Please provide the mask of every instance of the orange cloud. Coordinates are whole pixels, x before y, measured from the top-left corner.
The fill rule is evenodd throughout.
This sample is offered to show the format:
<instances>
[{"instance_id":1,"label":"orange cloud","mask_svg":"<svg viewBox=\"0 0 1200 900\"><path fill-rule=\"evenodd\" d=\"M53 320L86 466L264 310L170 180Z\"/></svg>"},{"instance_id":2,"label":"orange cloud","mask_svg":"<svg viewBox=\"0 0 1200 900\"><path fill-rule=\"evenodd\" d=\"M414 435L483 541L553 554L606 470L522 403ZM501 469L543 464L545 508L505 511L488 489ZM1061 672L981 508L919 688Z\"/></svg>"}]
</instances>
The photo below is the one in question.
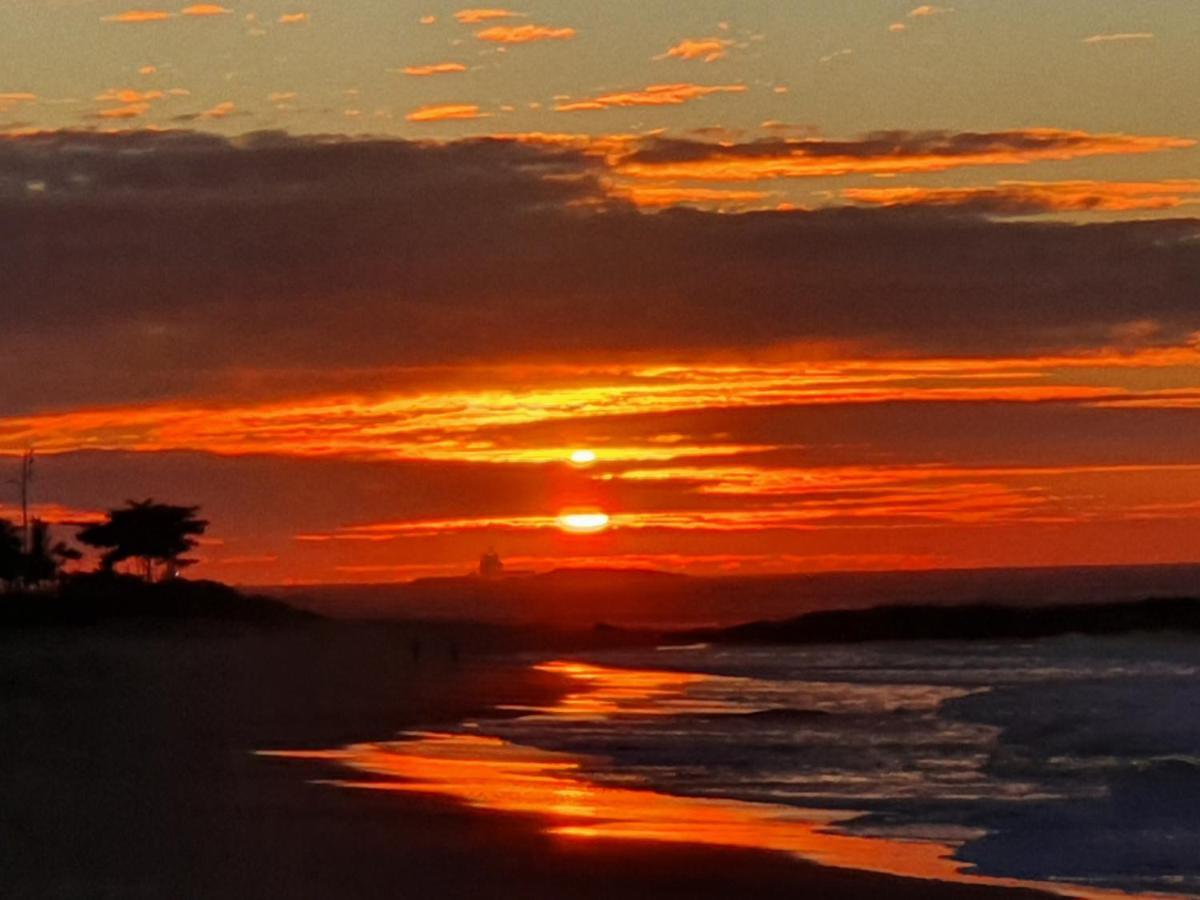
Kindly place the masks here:
<instances>
[{"instance_id":1,"label":"orange cloud","mask_svg":"<svg viewBox=\"0 0 1200 900\"><path fill-rule=\"evenodd\" d=\"M142 103L162 99L164 95L161 91L155 90L144 92L133 89L110 89L95 97L96 100L104 102L117 102L125 104Z\"/></svg>"},{"instance_id":2,"label":"orange cloud","mask_svg":"<svg viewBox=\"0 0 1200 900\"><path fill-rule=\"evenodd\" d=\"M153 102L164 98L164 92L156 90L142 92L135 89L110 89L96 96L96 101L119 104L119 105L103 109L96 113L97 117L107 119L131 119L140 117L148 112Z\"/></svg>"},{"instance_id":3,"label":"orange cloud","mask_svg":"<svg viewBox=\"0 0 1200 900\"><path fill-rule=\"evenodd\" d=\"M457 12L453 15L460 24L478 24L489 21L520 17L524 15L506 9L490 8L480 8L478 9L465 9Z\"/></svg>"},{"instance_id":4,"label":"orange cloud","mask_svg":"<svg viewBox=\"0 0 1200 900\"><path fill-rule=\"evenodd\" d=\"M678 105L717 93L738 93L746 91L746 86L741 84L721 85L702 85L687 83L650 85L643 89L605 94L596 97L577 100L565 100L558 103L555 108L559 112L600 110L617 107Z\"/></svg>"},{"instance_id":5,"label":"orange cloud","mask_svg":"<svg viewBox=\"0 0 1200 900\"><path fill-rule=\"evenodd\" d=\"M950 13L954 11L952 8L941 7L925 4L912 9L907 15L911 18L917 18L930 17L942 14Z\"/></svg>"},{"instance_id":6,"label":"orange cloud","mask_svg":"<svg viewBox=\"0 0 1200 900\"><path fill-rule=\"evenodd\" d=\"M231 101L225 101L215 105L201 114L204 118L219 119L226 118L235 111L235 104Z\"/></svg>"},{"instance_id":7,"label":"orange cloud","mask_svg":"<svg viewBox=\"0 0 1200 900\"><path fill-rule=\"evenodd\" d=\"M989 483L939 481L935 488L900 489L907 481L921 482L906 470L880 474L891 490L850 497L807 497L802 501L792 497L786 508L754 505L755 496L751 491L740 495L747 508L729 509L700 508L671 510L647 510L609 515L603 520L607 531L754 532L765 530L804 531L834 527L830 522L833 518L852 526L864 520L887 520L895 525L906 520L962 525L1037 518L1048 502L1042 492ZM381 543L401 538L482 531L555 532L564 527L559 515L515 515L403 520L348 526L333 532L297 535L298 540L309 542L350 541Z\"/></svg>"},{"instance_id":8,"label":"orange cloud","mask_svg":"<svg viewBox=\"0 0 1200 900\"><path fill-rule=\"evenodd\" d=\"M293 24L301 24L309 21L309 14L306 12L297 12L295 13L288 13L280 15L277 20L278 24L286 25Z\"/></svg>"},{"instance_id":9,"label":"orange cloud","mask_svg":"<svg viewBox=\"0 0 1200 900\"><path fill-rule=\"evenodd\" d=\"M688 187L668 186L664 187L639 185L630 186L618 195L627 198L637 206L645 208L655 208L668 207L684 204L695 204L718 208L743 208L749 205L760 204L772 195L768 191L728 190Z\"/></svg>"},{"instance_id":10,"label":"orange cloud","mask_svg":"<svg viewBox=\"0 0 1200 900\"><path fill-rule=\"evenodd\" d=\"M468 120L481 118L485 116L480 110L479 106L474 104L436 104L419 107L406 114L406 120L413 122L428 122L450 120Z\"/></svg>"},{"instance_id":11,"label":"orange cloud","mask_svg":"<svg viewBox=\"0 0 1200 900\"><path fill-rule=\"evenodd\" d=\"M1195 523L1200 497L1200 457L1136 438L1098 452L1079 441L1078 425L1065 425L1059 435L992 437L983 450L959 439L984 417L999 414L1007 421L1068 422L1091 400L1150 398L1165 380L1200 384L1194 348L1043 359L991 359L807 360L785 364L700 362L619 367L498 366L463 372L452 366L422 374L417 385L380 392L387 376L371 372L369 393L256 403L107 407L0 420L0 453L13 454L35 442L50 468L76 464L55 455L77 450L144 453L147 468L184 472L176 484L225 522L229 487L210 489L203 472L246 470L330 474L362 468L373 490L385 479L464 479L473 484L520 484L458 503L406 502L404 488L374 504L321 508L322 500L287 519L295 548L237 540L236 555L280 554L287 575L414 575L402 566L454 563L447 571L460 571L477 548L497 542L506 558L606 554L629 565L640 555L676 554L683 569L703 554L770 554L771 559L744 559L746 570L801 568L828 554L828 567L866 567L856 556L864 545L882 560L937 549L956 565L979 558L1010 560L994 545L1000 530L1127 520L1131 510L1148 521ZM562 536L558 518L563 510L588 506L608 513L611 526L604 537ZM1145 425L1137 420L1102 426L1089 413L1087 431L1099 439ZM599 458L585 470L569 466L571 449L592 447ZM903 422L922 422L931 437L898 434ZM789 430L761 423L787 421L801 406L811 406ZM1047 416L1041 400L1076 399ZM932 406L894 417L896 410L924 400ZM257 510L228 534L256 526ZM65 494L52 498L70 506L90 503Z\"/></svg>"},{"instance_id":12,"label":"orange cloud","mask_svg":"<svg viewBox=\"0 0 1200 900\"><path fill-rule=\"evenodd\" d=\"M1106 155L1135 155L1195 147L1194 139L1165 136L1146 136L1117 133L1097 134L1075 130L1038 128L989 133L907 132L879 132L851 141L819 139L769 139L739 144L655 138L624 158L614 161L617 171L630 177L720 181L752 181L782 178L827 177L854 174L887 174L944 171L965 166L1014 165L1042 161L1060 161ZM602 98L577 105L567 104L567 108L603 108Z\"/></svg>"},{"instance_id":13,"label":"orange cloud","mask_svg":"<svg viewBox=\"0 0 1200 900\"><path fill-rule=\"evenodd\" d=\"M429 76L452 73L458 73L466 71L467 67L463 64L451 62L440 63L424 65L404 67L401 71L405 74L411 76Z\"/></svg>"},{"instance_id":14,"label":"orange cloud","mask_svg":"<svg viewBox=\"0 0 1200 900\"><path fill-rule=\"evenodd\" d=\"M518 26L496 26L477 32L475 36L479 39L485 41L504 44L521 44L539 41L552 40L564 40L573 39L576 35L575 29L568 27L553 27L529 24Z\"/></svg>"},{"instance_id":15,"label":"orange cloud","mask_svg":"<svg viewBox=\"0 0 1200 900\"><path fill-rule=\"evenodd\" d=\"M1159 398L1162 392L1130 389L1126 384L1157 383L1154 372L1169 369L1200 371L1195 347L1128 352L1119 351L1037 359L939 359L742 365L705 363L595 367L487 367L458 373L476 387L393 390L377 396L329 396L240 406L196 405L128 406L0 419L0 452L19 452L33 442L45 453L84 449L139 450L200 450L231 455L266 453L303 457L320 456L538 464L566 461L568 452L555 438L513 446L483 436L509 427L574 422L595 418L740 408L915 401L1040 402L1052 400L1099 403ZM624 443L607 440L594 444L600 466L618 462L671 461L697 456L724 456L770 449L736 442L689 444L683 438ZM446 369L438 378L443 384L454 372Z\"/></svg>"},{"instance_id":16,"label":"orange cloud","mask_svg":"<svg viewBox=\"0 0 1200 900\"><path fill-rule=\"evenodd\" d=\"M191 17L207 17L227 15L233 11L217 4L207 3L201 3L186 7L181 11L181 15Z\"/></svg>"},{"instance_id":17,"label":"orange cloud","mask_svg":"<svg viewBox=\"0 0 1200 900\"><path fill-rule=\"evenodd\" d=\"M134 9L102 18L102 21L114 23L132 24L163 21L172 17L171 13L164 11Z\"/></svg>"},{"instance_id":18,"label":"orange cloud","mask_svg":"<svg viewBox=\"0 0 1200 900\"><path fill-rule=\"evenodd\" d=\"M28 512L31 519L37 519L51 525L79 525L104 521L107 517L102 511L68 507L54 503L35 503L30 505ZM0 503L0 519L11 521L20 521L21 510L18 506Z\"/></svg>"},{"instance_id":19,"label":"orange cloud","mask_svg":"<svg viewBox=\"0 0 1200 900\"><path fill-rule=\"evenodd\" d=\"M734 42L730 40L713 37L695 39L684 39L658 56L654 57L655 61L672 58L690 61L699 60L706 62L713 62L726 56L728 47Z\"/></svg>"},{"instance_id":20,"label":"orange cloud","mask_svg":"<svg viewBox=\"0 0 1200 900\"><path fill-rule=\"evenodd\" d=\"M124 106L107 108L95 113L99 118L114 119L127 119L136 118L142 116L150 109L148 104L132 104Z\"/></svg>"},{"instance_id":21,"label":"orange cloud","mask_svg":"<svg viewBox=\"0 0 1200 900\"><path fill-rule=\"evenodd\" d=\"M924 188L918 187L845 189L841 197L854 202L883 206L920 206L961 207L1000 214L1017 214L1047 212L1163 210L1200 202L1200 178L1154 182L1113 182L1079 181L1038 183L1034 182L1001 182L996 186L953 188Z\"/></svg>"}]
</instances>

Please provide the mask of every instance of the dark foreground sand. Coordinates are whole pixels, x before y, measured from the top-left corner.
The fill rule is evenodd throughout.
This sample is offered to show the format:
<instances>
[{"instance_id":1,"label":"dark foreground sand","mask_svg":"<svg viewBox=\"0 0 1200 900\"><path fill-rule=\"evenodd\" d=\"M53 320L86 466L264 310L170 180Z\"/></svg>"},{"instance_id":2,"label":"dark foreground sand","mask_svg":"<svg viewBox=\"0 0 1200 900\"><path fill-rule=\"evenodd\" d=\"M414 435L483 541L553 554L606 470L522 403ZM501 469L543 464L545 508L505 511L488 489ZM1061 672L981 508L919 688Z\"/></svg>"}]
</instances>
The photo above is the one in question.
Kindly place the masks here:
<instances>
[{"instance_id":1,"label":"dark foreground sand","mask_svg":"<svg viewBox=\"0 0 1200 900\"><path fill-rule=\"evenodd\" d=\"M397 628L324 625L278 632L179 634L92 632L28 632L0 636L0 896L7 898L102 897L187 898L621 898L946 898L1039 896L1031 893L912 881L811 865L781 855L690 846L576 840L543 835L533 817L474 811L436 798L334 789L307 781L336 774L317 764L252 756L254 749L332 748L349 742L386 739L403 727L437 725L504 703L544 702L564 687L554 678L480 654L471 635L456 639L461 660L454 662L448 633L423 633L420 660L412 659L412 632Z\"/></svg>"}]
</instances>

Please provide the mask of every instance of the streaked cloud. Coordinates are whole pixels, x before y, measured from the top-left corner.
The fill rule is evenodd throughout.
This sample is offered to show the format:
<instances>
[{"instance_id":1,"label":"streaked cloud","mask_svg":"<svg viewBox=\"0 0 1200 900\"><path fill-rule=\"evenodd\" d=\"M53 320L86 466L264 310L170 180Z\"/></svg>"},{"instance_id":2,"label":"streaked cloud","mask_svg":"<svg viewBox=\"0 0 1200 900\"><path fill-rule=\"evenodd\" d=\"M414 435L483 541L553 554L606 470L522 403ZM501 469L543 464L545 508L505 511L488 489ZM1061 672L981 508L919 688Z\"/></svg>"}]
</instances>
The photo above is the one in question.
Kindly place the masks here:
<instances>
[{"instance_id":1,"label":"streaked cloud","mask_svg":"<svg viewBox=\"0 0 1200 900\"><path fill-rule=\"evenodd\" d=\"M48 524L73 526L104 521L106 517L103 511L68 507L55 503L34 503L29 505L27 512L31 519L40 520ZM17 522L23 514L19 506L0 503L0 519Z\"/></svg>"},{"instance_id":2,"label":"streaked cloud","mask_svg":"<svg viewBox=\"0 0 1200 900\"><path fill-rule=\"evenodd\" d=\"M207 3L202 3L189 6L180 11L180 15L188 17L202 17L221 16L231 14L232 10L217 4Z\"/></svg>"},{"instance_id":3,"label":"streaked cloud","mask_svg":"<svg viewBox=\"0 0 1200 900\"><path fill-rule=\"evenodd\" d=\"M1160 552L1184 559L1200 507L1200 469L1194 461L1169 465L1147 458L1119 465L1095 463L1029 464L1063 428L1038 428L1039 423L1062 421L1075 441L1098 443L1113 435L1128 437L1141 427L1123 412L1025 406L996 409L988 439L1000 428L1027 431L1033 440L1017 459L1002 465L931 464L926 440L924 456L908 461L841 462L775 466L768 458L749 456L714 465L665 463L659 478L652 466L634 464L606 470L612 480L570 475L572 490L596 490L596 502L610 506L611 527L603 540L556 539L558 505L545 483L560 480L553 466L293 459L280 456L88 452L43 456L44 498L66 514L94 515L137 489L199 501L215 527L199 553L203 568L228 558L279 557L270 578L395 578L462 573L483 547L494 543L511 566L546 569L563 564L661 565L680 569L765 571L801 568L888 568L990 562L1047 561L1047 547L1068 562L1089 544L1100 554L1114 543L1136 550L1139 541L1120 541L1120 534L1152 535ZM937 434L963 434L961 420L981 421L983 408L918 405L893 422L894 407L825 408L796 425L821 437L854 420L854 439L882 449L892 429L914 423ZM703 412L710 426L739 428L715 409ZM1078 430L1081 411L1090 425Z\"/></svg>"},{"instance_id":4,"label":"streaked cloud","mask_svg":"<svg viewBox=\"0 0 1200 900\"><path fill-rule=\"evenodd\" d=\"M1148 32L1133 32L1129 33L1105 33L1092 35L1083 39L1081 43L1090 44L1098 44L1124 42L1149 41L1155 39L1155 34Z\"/></svg>"},{"instance_id":5,"label":"streaked cloud","mask_svg":"<svg viewBox=\"0 0 1200 900\"><path fill-rule=\"evenodd\" d=\"M1036 213L1095 211L1114 212L1174 209L1184 205L1200 203L1200 179L1177 179L1154 182L1109 182L1087 181L1045 182L1002 182L993 186L950 188L901 187L895 188L856 188L843 190L841 196L849 201L884 206L949 207L1000 215L1022 215Z\"/></svg>"},{"instance_id":6,"label":"streaked cloud","mask_svg":"<svg viewBox=\"0 0 1200 900\"><path fill-rule=\"evenodd\" d=\"M745 143L718 143L655 137L615 164L618 171L631 177L685 179L712 181L752 181L782 178L825 177L862 173L877 174L944 171L965 166L1014 165L1042 161L1059 161L1109 155L1135 155L1195 147L1197 141L1187 137L1092 133L1082 131L1042 128L995 132L882 132L847 141L820 139L767 139Z\"/></svg>"},{"instance_id":7,"label":"streaked cloud","mask_svg":"<svg viewBox=\"0 0 1200 900\"><path fill-rule=\"evenodd\" d=\"M625 107L678 105L719 93L742 93L748 89L744 84L704 85L688 83L650 85L642 89L608 93L588 98L560 100L554 108L557 112L588 111Z\"/></svg>"},{"instance_id":8,"label":"streaked cloud","mask_svg":"<svg viewBox=\"0 0 1200 900\"><path fill-rule=\"evenodd\" d=\"M925 18L954 12L953 8L935 6L935 5L924 4L916 7L908 13L908 18Z\"/></svg>"},{"instance_id":9,"label":"streaked cloud","mask_svg":"<svg viewBox=\"0 0 1200 900\"><path fill-rule=\"evenodd\" d=\"M709 208L736 209L762 205L772 194L762 191L715 189L698 187L658 186L633 184L624 190L622 195L628 197L636 206L646 208L659 208L690 204L699 204Z\"/></svg>"},{"instance_id":10,"label":"streaked cloud","mask_svg":"<svg viewBox=\"0 0 1200 900\"><path fill-rule=\"evenodd\" d=\"M635 480L696 479L712 482L706 492L790 493L850 487L845 474L826 484L818 471L785 465L786 453L761 472L770 457L795 444L814 441L803 408L891 404L983 404L1092 406L1141 403L1160 398L1157 392L1118 388L1125 372L1153 373L1191 364L1194 388L1185 400L1200 394L1200 363L1194 350L1179 349L1035 359L832 360L791 364L648 364L604 367L522 366L462 367L457 371L472 387L410 386L404 390L355 396L295 396L287 400L237 405L222 401L94 408L0 419L0 451L18 452L34 436L45 453L83 450L198 451L226 454L539 465L567 463L567 447L592 430L604 436L594 443L598 459L588 478L622 471ZM726 425L724 437L713 438L705 410L720 409ZM763 425L728 432L736 409ZM1102 384L1093 383L1110 361L1115 363ZM793 429L782 424L788 416L805 420ZM765 415L784 417L776 428L761 418ZM943 467L924 471L922 478L937 477ZM858 474L857 486L876 484ZM754 458L754 470L736 460Z\"/></svg>"},{"instance_id":11,"label":"streaked cloud","mask_svg":"<svg viewBox=\"0 0 1200 900\"><path fill-rule=\"evenodd\" d=\"M516 26L508 26L500 25L491 27L475 33L475 37L484 41L502 44L522 44L541 41L573 39L576 35L576 29L568 27L554 27L542 25L527 24Z\"/></svg>"},{"instance_id":12,"label":"streaked cloud","mask_svg":"<svg viewBox=\"0 0 1200 900\"><path fill-rule=\"evenodd\" d=\"M912 25L917 25L920 21L955 12L955 8L924 4L911 9L907 14L907 18L914 21ZM888 31L899 34L909 30L910 24L903 21L895 21L888 26Z\"/></svg>"},{"instance_id":13,"label":"streaked cloud","mask_svg":"<svg viewBox=\"0 0 1200 900\"><path fill-rule=\"evenodd\" d=\"M461 63L449 62L431 64L407 66L399 70L407 75L420 77L463 72L467 71L467 67Z\"/></svg>"},{"instance_id":14,"label":"streaked cloud","mask_svg":"<svg viewBox=\"0 0 1200 900\"><path fill-rule=\"evenodd\" d=\"M277 23L282 25L303 24L308 22L310 17L308 12L294 12L281 14L277 19Z\"/></svg>"},{"instance_id":15,"label":"streaked cloud","mask_svg":"<svg viewBox=\"0 0 1200 900\"><path fill-rule=\"evenodd\" d=\"M478 105L462 103L460 104L437 104L422 106L410 111L406 116L407 120L413 122L428 122L452 120L465 120L478 119L485 116Z\"/></svg>"},{"instance_id":16,"label":"streaked cloud","mask_svg":"<svg viewBox=\"0 0 1200 900\"><path fill-rule=\"evenodd\" d=\"M728 49L734 42L728 39L712 37L693 39L684 39L653 59L655 60L676 59L691 61L698 60L705 62L713 62L725 57L728 53Z\"/></svg>"},{"instance_id":17,"label":"streaked cloud","mask_svg":"<svg viewBox=\"0 0 1200 900\"><path fill-rule=\"evenodd\" d=\"M104 17L102 21L114 23L133 24L166 21L172 17L171 13L159 10L152 10L135 9Z\"/></svg>"},{"instance_id":18,"label":"streaked cloud","mask_svg":"<svg viewBox=\"0 0 1200 900\"><path fill-rule=\"evenodd\" d=\"M222 119L234 114L236 108L234 102L230 101L224 101L217 104L201 113L201 117L209 119Z\"/></svg>"},{"instance_id":19,"label":"streaked cloud","mask_svg":"<svg viewBox=\"0 0 1200 900\"><path fill-rule=\"evenodd\" d=\"M162 99L163 92L155 90L145 92L134 89L110 89L98 95L95 99L104 102L134 103L145 102Z\"/></svg>"},{"instance_id":20,"label":"streaked cloud","mask_svg":"<svg viewBox=\"0 0 1200 900\"><path fill-rule=\"evenodd\" d=\"M524 14L501 8L469 8L454 13L454 18L461 24L471 25L491 21L524 17Z\"/></svg>"}]
</instances>

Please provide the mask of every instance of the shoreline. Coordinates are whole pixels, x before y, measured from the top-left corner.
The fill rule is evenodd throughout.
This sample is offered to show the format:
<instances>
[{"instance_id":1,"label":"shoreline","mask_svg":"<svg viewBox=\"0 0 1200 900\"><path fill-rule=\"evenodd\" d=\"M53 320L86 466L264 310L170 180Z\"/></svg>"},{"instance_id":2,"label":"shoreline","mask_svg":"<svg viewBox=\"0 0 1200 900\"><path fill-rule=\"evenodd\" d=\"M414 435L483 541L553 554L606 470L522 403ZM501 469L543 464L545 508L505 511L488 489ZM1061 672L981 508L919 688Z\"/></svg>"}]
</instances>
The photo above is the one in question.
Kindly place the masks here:
<instances>
[{"instance_id":1,"label":"shoreline","mask_svg":"<svg viewBox=\"0 0 1200 900\"><path fill-rule=\"evenodd\" d=\"M484 809L445 794L367 790L330 790L330 786L345 787L339 762L291 755L272 760L303 785L342 799L337 805L354 815L390 828L402 826L404 837L435 857L446 852L443 834L451 841L470 840L468 871L445 869L426 875L422 897L521 898L626 900L630 897L703 900L734 897L793 898L802 890L830 900L866 900L886 895L897 900L1054 900L1064 895L1026 886L997 886L901 876L819 863L777 850L698 843L687 839L674 842L632 838L583 840L547 829L544 814ZM495 885L490 879L498 869L510 882ZM344 896L378 896L372 891ZM396 847L390 844L384 852L392 855Z\"/></svg>"},{"instance_id":2,"label":"shoreline","mask_svg":"<svg viewBox=\"0 0 1200 900\"><path fill-rule=\"evenodd\" d=\"M475 812L531 816L531 825L544 834L584 842L639 843L778 854L804 865L887 878L898 878L945 886L999 889L1102 900L1131 897L1126 892L1083 885L978 874L954 856L958 845L929 840L864 837L841 829L838 824L862 814L847 810L808 809L730 799L667 794L647 786L595 781L583 769L586 759L575 754L538 749L489 735L486 720L459 723L450 731L407 731L396 741L367 743L319 751L264 751L259 756L316 767L309 782L358 794L382 793L403 798L448 798ZM709 676L662 671L619 669L559 660L534 666L535 670L565 675L574 687L551 705L495 710L493 723L516 712L546 718L619 714L620 710L650 715L719 711L683 699L681 687ZM1178 900L1179 894L1145 892L1138 896Z\"/></svg>"},{"instance_id":3,"label":"shoreline","mask_svg":"<svg viewBox=\"0 0 1200 900\"><path fill-rule=\"evenodd\" d=\"M342 790L306 783L337 772L328 762L271 761L252 755L256 749L335 747L509 707L555 704L569 692L569 683L516 661L470 650L455 664L431 642L418 662L409 651L420 630L354 626L205 636L93 633L4 635L0 666L1 754L7 765L0 787L0 865L7 897L379 897L399 895L421 898L657 898L790 897L802 889L826 898L936 898L1049 897L1045 892L908 879L819 865L773 851L666 842L583 840L545 832L539 816L482 810L446 797Z\"/></svg>"}]
</instances>

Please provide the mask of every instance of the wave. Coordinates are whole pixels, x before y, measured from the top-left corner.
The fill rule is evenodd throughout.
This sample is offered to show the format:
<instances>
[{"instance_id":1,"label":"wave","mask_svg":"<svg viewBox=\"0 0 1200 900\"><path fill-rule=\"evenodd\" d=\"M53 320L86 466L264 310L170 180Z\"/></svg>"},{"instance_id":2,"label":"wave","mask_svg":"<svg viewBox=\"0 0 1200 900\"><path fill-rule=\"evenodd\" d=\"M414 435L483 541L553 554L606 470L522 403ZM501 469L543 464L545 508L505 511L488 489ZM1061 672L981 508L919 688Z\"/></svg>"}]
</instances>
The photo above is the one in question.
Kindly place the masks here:
<instances>
[{"instance_id":1,"label":"wave","mask_svg":"<svg viewBox=\"0 0 1200 900\"><path fill-rule=\"evenodd\" d=\"M685 679L681 691L688 703L713 705L716 711L659 715L610 709L602 718L485 723L489 732L514 742L586 756L585 774L602 783L627 783L631 777L669 794L856 812L836 827L847 834L939 840L963 834L954 856L984 875L1046 881L1065 880L1111 890L1200 892L1200 649L1191 640L1164 636L1071 637L1023 642L951 642L810 647L720 646L678 654L633 649L592 654L586 662L635 670L657 667Z\"/></svg>"}]
</instances>

